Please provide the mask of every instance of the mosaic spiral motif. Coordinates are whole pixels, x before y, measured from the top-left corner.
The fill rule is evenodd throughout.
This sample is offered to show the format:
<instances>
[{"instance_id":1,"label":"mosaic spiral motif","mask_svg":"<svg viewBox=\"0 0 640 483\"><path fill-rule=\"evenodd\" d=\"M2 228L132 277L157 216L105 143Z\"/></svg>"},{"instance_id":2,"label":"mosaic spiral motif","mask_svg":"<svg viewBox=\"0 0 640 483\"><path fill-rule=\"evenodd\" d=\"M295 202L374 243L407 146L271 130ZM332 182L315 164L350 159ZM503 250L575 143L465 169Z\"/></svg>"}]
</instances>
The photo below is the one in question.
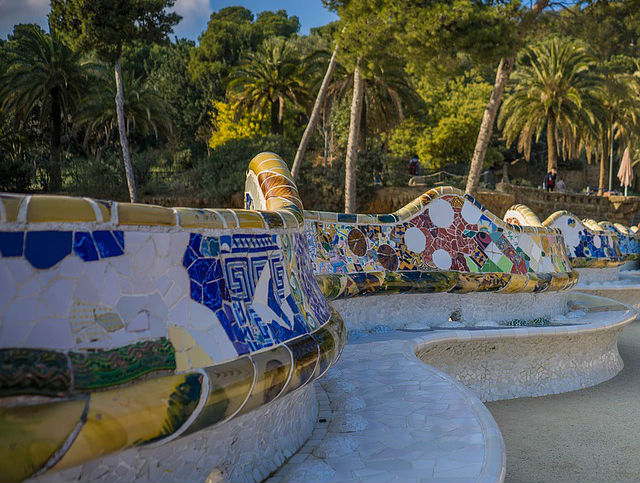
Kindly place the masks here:
<instances>
[{"instance_id":1,"label":"mosaic spiral motif","mask_svg":"<svg viewBox=\"0 0 640 483\"><path fill-rule=\"evenodd\" d=\"M158 207L66 197L0 194L0 311L0 402L9 397L13 404L0 404L0 480L17 481L48 471L68 468L126 447L163 443L224 422L284 396L322 376L338 358L347 336L341 317L331 309L316 283L302 222L302 205L285 163L270 155L256 158L249 167L268 167L270 174L256 176L256 180L274 184L265 198L270 210L219 210ZM64 222L64 231L50 228ZM38 223L46 223L47 230L38 230Z\"/></svg>"}]
</instances>

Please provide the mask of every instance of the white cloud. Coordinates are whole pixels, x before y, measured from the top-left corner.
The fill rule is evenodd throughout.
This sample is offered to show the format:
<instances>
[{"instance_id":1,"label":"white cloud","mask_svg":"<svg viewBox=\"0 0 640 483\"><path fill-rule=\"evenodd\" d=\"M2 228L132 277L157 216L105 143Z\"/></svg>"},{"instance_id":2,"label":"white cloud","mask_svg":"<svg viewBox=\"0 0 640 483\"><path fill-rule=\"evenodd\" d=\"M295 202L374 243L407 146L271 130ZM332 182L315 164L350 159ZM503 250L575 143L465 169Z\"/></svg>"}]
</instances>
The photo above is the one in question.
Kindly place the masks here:
<instances>
[{"instance_id":1,"label":"white cloud","mask_svg":"<svg viewBox=\"0 0 640 483\"><path fill-rule=\"evenodd\" d=\"M50 6L49 0L0 0L0 38L6 38L13 30L14 25L22 23L35 23L40 25L45 28L47 24L47 16Z\"/></svg>"},{"instance_id":2,"label":"white cloud","mask_svg":"<svg viewBox=\"0 0 640 483\"><path fill-rule=\"evenodd\" d=\"M206 28L212 9L208 0L177 0L173 10L183 17L180 23L174 27L174 35L181 37L195 38Z\"/></svg>"}]
</instances>

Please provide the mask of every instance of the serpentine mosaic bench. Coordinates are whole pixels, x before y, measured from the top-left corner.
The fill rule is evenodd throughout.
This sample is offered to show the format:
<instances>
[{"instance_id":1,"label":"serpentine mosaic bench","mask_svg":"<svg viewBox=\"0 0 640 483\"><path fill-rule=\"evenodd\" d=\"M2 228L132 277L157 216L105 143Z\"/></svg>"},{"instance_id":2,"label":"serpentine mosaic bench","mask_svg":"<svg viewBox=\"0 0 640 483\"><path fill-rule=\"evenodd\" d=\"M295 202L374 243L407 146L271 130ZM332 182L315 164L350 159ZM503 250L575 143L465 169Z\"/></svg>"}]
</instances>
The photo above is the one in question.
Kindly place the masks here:
<instances>
[{"instance_id":1,"label":"serpentine mosaic bench","mask_svg":"<svg viewBox=\"0 0 640 483\"><path fill-rule=\"evenodd\" d=\"M454 188L446 187L430 190L395 213L379 215L335 213L304 211L306 233L315 276L324 295L341 314L350 328L369 330L381 325L394 328L422 326L454 320L470 324L500 317L506 319L547 316L562 311L567 299L552 294L570 289L577 282L577 275L572 269L560 231L553 228L516 226L506 223L484 208L478 201ZM287 196L280 184L287 186L287 181L272 175L267 167L251 162L245 187L246 208L265 209L265 193ZM268 153L260 156L278 161L277 155ZM495 309L496 303L501 307L499 315Z\"/></svg>"},{"instance_id":2,"label":"serpentine mosaic bench","mask_svg":"<svg viewBox=\"0 0 640 483\"><path fill-rule=\"evenodd\" d=\"M303 443L312 431L318 409L311 382L322 376L338 358L347 336L341 317L329 307L313 277L300 203L295 186L288 186L288 199L267 195L268 211L169 208L56 196L0 194L0 481L19 481L34 475L49 480L94 480L99 477L112 481L203 480L217 471L230 481L261 481Z\"/></svg>"},{"instance_id":3,"label":"serpentine mosaic bench","mask_svg":"<svg viewBox=\"0 0 640 483\"><path fill-rule=\"evenodd\" d=\"M580 275L579 283L575 286L576 290L593 295L609 297L640 310L640 276L632 271L621 271L622 266L640 258L640 238L636 227L628 228L618 223L614 224L606 221L599 222L589 219L580 220L574 215L565 211L556 212L543 222L525 205L513 205L505 215L505 219L513 223L536 226L555 226L562 231L572 264Z\"/></svg>"}]
</instances>

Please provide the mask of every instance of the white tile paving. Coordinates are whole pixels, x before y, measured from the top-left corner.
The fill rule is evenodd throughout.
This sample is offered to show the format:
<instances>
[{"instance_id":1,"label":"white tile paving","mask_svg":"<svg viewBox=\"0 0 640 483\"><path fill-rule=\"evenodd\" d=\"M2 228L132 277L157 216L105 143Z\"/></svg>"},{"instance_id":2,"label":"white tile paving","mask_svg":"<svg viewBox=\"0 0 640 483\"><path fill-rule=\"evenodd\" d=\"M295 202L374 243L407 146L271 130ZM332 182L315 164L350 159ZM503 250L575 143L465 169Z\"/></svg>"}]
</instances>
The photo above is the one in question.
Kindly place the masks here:
<instances>
[{"instance_id":1,"label":"white tile paving","mask_svg":"<svg viewBox=\"0 0 640 483\"><path fill-rule=\"evenodd\" d=\"M504 445L497 425L485 407L470 391L448 376L418 360L413 352L415 334L393 332L385 334L368 336L346 346L339 363L318 383L325 390L318 390L319 420L311 437L299 451L266 482L271 483L294 481L299 482L420 482L455 481L500 482L504 479L505 463Z\"/></svg>"}]
</instances>

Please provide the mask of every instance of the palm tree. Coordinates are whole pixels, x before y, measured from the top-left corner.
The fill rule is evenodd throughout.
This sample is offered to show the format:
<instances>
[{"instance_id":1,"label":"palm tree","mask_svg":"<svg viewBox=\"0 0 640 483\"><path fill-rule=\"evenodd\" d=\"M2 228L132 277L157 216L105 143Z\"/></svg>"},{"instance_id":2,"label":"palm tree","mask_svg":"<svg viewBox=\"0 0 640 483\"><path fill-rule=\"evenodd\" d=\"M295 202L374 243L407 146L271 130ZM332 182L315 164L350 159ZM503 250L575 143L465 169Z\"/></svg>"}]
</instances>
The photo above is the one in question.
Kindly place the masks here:
<instances>
[{"instance_id":1,"label":"palm tree","mask_svg":"<svg viewBox=\"0 0 640 483\"><path fill-rule=\"evenodd\" d=\"M605 183L607 157L609 157L610 168L613 161L614 141L618 140L618 149L621 153L627 145L635 145L635 140L640 134L638 124L640 117L640 80L636 74L630 74L616 65L615 60L600 66L603 73L603 82L601 94L602 109L599 113L594 134L585 138L584 145L588 159L596 158L599 162L599 181L598 194L602 195Z\"/></svg>"},{"instance_id":2,"label":"palm tree","mask_svg":"<svg viewBox=\"0 0 640 483\"><path fill-rule=\"evenodd\" d=\"M557 156L560 151L566 158L576 155L579 151L583 137L593 128L597 114L601 107L600 94L601 77L595 70L595 60L582 43L565 39L551 38L529 48L524 51L513 77L514 82L512 91L505 100L499 116L499 124L508 145L517 142L517 147L529 161L533 142L538 141L546 128L548 156L547 169L557 168Z\"/></svg>"},{"instance_id":3,"label":"palm tree","mask_svg":"<svg viewBox=\"0 0 640 483\"><path fill-rule=\"evenodd\" d=\"M99 154L102 147L106 146L111 142L113 133L119 129L117 107L113 101L117 92L116 82L108 68L101 64L91 64L94 86L81 102L76 117L76 126L85 129L85 144L92 138L94 151ZM141 79L125 73L123 77L124 97L124 122L127 138L135 133L141 136L169 134L173 128L168 105Z\"/></svg>"},{"instance_id":4,"label":"palm tree","mask_svg":"<svg viewBox=\"0 0 640 483\"><path fill-rule=\"evenodd\" d=\"M337 56L340 44L336 43L331 56L325 73L322 78L322 82L319 88L309 120L302 137L295 156L291 172L294 180L297 178L306 149L321 113L326 114L326 103L325 101L332 77L337 64ZM325 166L326 164L327 153L325 148Z\"/></svg>"},{"instance_id":5,"label":"palm tree","mask_svg":"<svg viewBox=\"0 0 640 483\"><path fill-rule=\"evenodd\" d=\"M49 124L50 138L50 157L47 169L49 180L48 189L54 191L61 189L61 140L63 123L74 110L86 86L86 71L80 63L78 54L67 47L54 32L47 34L38 27L29 25L21 28L20 35L9 48L9 68L0 78L0 110L13 113L18 124L24 123L30 115L39 110L40 122L43 125Z\"/></svg>"},{"instance_id":6,"label":"palm tree","mask_svg":"<svg viewBox=\"0 0 640 483\"><path fill-rule=\"evenodd\" d=\"M342 66L338 66L325 101L329 106L351 94L352 98L349 135L345 165L345 212L352 213L356 210L356 162L358 151L366 148L366 138L369 130L376 132L388 130L395 122L404 120L404 106L416 98L416 94L408 82L402 61L390 56L383 56L374 64L368 65L366 72L362 67L362 59L357 60L353 73L348 73Z\"/></svg>"},{"instance_id":7,"label":"palm tree","mask_svg":"<svg viewBox=\"0 0 640 483\"><path fill-rule=\"evenodd\" d=\"M228 88L230 95L236 101L239 110L249 110L262 113L270 112L271 134L282 134L283 130L285 106L287 101L291 102L295 105L300 105L303 99L307 97L307 93L298 74L300 65L299 60L289 43L285 39L278 37L273 37L264 41L257 51L249 54L245 60L232 71Z\"/></svg>"}]
</instances>

